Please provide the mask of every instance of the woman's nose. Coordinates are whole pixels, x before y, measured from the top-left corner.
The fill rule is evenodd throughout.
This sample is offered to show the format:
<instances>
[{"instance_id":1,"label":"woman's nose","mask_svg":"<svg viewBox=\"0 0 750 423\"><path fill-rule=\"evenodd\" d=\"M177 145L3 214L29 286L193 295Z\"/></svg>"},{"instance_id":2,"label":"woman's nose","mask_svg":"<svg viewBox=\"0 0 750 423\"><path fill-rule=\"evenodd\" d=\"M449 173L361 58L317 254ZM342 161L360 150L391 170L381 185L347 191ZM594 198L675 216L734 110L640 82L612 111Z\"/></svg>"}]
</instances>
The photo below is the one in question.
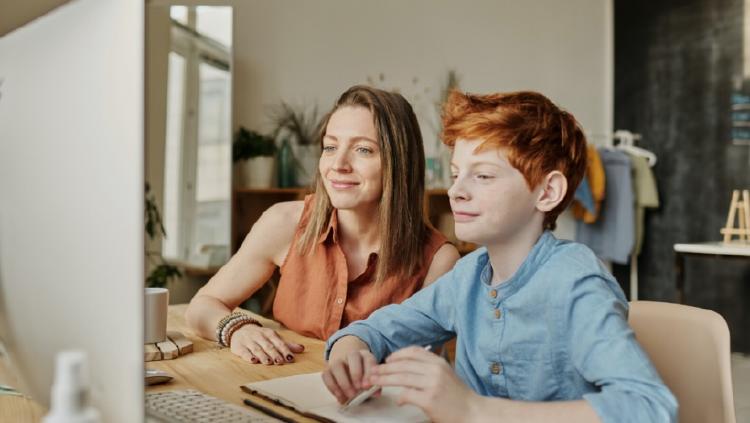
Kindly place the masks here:
<instances>
[{"instance_id":1,"label":"woman's nose","mask_svg":"<svg viewBox=\"0 0 750 423\"><path fill-rule=\"evenodd\" d=\"M343 149L336 153L336 155L333 162L332 167L334 171L345 173L351 171L351 166L348 154L348 152Z\"/></svg>"}]
</instances>

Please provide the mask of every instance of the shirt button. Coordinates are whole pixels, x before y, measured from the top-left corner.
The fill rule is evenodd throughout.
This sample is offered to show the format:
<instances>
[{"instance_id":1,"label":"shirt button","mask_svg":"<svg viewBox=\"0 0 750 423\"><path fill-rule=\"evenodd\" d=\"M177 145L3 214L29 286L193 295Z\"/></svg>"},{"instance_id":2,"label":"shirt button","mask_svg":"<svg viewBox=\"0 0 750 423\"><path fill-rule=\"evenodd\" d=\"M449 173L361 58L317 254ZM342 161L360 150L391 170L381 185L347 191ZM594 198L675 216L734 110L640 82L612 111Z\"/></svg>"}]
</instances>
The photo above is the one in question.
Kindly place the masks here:
<instances>
[{"instance_id":1,"label":"shirt button","mask_svg":"<svg viewBox=\"0 0 750 423\"><path fill-rule=\"evenodd\" d=\"M490 297L492 298L496 298L497 296L497 291L494 289L492 289L489 293Z\"/></svg>"},{"instance_id":2,"label":"shirt button","mask_svg":"<svg viewBox=\"0 0 750 423\"><path fill-rule=\"evenodd\" d=\"M338 305L343 304L343 299L341 298L338 298L336 301Z\"/></svg>"},{"instance_id":3,"label":"shirt button","mask_svg":"<svg viewBox=\"0 0 750 423\"><path fill-rule=\"evenodd\" d=\"M500 309L496 309L494 312L494 315L496 319L499 319L501 317L502 313Z\"/></svg>"},{"instance_id":4,"label":"shirt button","mask_svg":"<svg viewBox=\"0 0 750 423\"><path fill-rule=\"evenodd\" d=\"M492 363L490 367L490 369L491 373L496 375L500 373L502 369L502 366L498 363Z\"/></svg>"}]
</instances>

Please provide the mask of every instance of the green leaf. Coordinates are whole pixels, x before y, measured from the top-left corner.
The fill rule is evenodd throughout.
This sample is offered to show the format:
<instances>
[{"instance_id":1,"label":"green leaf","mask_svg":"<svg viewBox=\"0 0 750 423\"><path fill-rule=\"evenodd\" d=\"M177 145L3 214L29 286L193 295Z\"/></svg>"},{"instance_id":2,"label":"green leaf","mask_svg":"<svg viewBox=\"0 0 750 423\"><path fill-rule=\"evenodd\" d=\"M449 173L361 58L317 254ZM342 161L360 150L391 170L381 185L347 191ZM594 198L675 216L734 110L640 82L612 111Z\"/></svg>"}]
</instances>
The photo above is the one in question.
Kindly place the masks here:
<instances>
[{"instance_id":1,"label":"green leaf","mask_svg":"<svg viewBox=\"0 0 750 423\"><path fill-rule=\"evenodd\" d=\"M273 156L276 151L276 146L273 138L247 129L241 126L235 135L233 146L233 162L235 162L261 156Z\"/></svg>"}]
</instances>

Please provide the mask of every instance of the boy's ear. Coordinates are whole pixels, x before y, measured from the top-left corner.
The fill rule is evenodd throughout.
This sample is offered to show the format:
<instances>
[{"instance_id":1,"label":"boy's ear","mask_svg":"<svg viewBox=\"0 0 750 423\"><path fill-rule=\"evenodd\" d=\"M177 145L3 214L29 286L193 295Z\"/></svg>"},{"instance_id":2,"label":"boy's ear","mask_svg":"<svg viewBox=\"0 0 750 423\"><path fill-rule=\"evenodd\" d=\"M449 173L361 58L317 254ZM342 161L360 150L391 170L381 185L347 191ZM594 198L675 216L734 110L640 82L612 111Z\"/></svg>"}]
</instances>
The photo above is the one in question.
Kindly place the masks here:
<instances>
[{"instance_id":1,"label":"boy's ear","mask_svg":"<svg viewBox=\"0 0 750 423\"><path fill-rule=\"evenodd\" d=\"M540 190L536 205L536 207L539 211L548 212L554 209L565 197L568 188L567 179L561 172L556 170L547 174L539 186Z\"/></svg>"}]
</instances>

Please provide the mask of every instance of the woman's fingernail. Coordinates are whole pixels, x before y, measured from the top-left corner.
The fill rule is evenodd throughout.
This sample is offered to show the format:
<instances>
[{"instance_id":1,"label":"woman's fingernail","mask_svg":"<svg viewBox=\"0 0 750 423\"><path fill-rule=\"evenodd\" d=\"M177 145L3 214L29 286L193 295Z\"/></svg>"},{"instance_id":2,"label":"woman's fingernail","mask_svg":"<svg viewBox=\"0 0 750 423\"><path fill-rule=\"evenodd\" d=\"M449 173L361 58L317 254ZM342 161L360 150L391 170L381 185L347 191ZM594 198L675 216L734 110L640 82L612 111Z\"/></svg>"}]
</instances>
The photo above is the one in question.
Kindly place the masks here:
<instances>
[{"instance_id":1,"label":"woman's fingernail","mask_svg":"<svg viewBox=\"0 0 750 423\"><path fill-rule=\"evenodd\" d=\"M289 355L287 355L286 358L288 362L292 362L294 358L291 354Z\"/></svg>"},{"instance_id":2,"label":"woman's fingernail","mask_svg":"<svg viewBox=\"0 0 750 423\"><path fill-rule=\"evenodd\" d=\"M275 359L276 363L280 363L279 364L283 363L283 359L280 357L276 357Z\"/></svg>"}]
</instances>

